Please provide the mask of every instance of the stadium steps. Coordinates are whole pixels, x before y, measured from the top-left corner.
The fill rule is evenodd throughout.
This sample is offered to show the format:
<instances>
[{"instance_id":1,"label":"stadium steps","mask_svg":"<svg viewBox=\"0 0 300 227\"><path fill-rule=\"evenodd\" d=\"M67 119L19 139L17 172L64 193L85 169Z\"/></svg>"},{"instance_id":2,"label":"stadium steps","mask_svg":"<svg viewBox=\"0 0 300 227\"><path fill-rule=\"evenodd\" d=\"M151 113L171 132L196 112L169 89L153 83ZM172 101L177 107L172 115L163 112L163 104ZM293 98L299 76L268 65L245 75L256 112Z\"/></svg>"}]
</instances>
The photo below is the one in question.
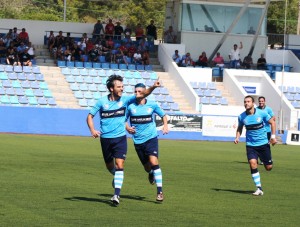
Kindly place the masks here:
<instances>
[{"instance_id":1,"label":"stadium steps","mask_svg":"<svg viewBox=\"0 0 300 227\"><path fill-rule=\"evenodd\" d=\"M72 108L81 109L76 98L75 98L73 93L69 86L68 82L66 81L64 76L61 73L61 69L55 66L56 67L46 66L39 66L41 72L44 76L44 78L48 85L49 89L52 93L52 94L56 101L58 107L63 108Z\"/></svg>"},{"instance_id":2,"label":"stadium steps","mask_svg":"<svg viewBox=\"0 0 300 227\"><path fill-rule=\"evenodd\" d=\"M42 66L56 66L54 59L52 58L51 57L46 45L36 45L34 46L35 50L35 57L37 65Z\"/></svg>"},{"instance_id":3,"label":"stadium steps","mask_svg":"<svg viewBox=\"0 0 300 227\"><path fill-rule=\"evenodd\" d=\"M198 112L197 112L189 105L188 100L187 100L177 84L176 83L172 78L170 74L166 72L157 72L158 78L159 76L161 83L162 81L162 85L168 89L169 93L172 97L174 102L178 103L179 107L181 112L188 113L200 113Z\"/></svg>"},{"instance_id":4,"label":"stadium steps","mask_svg":"<svg viewBox=\"0 0 300 227\"><path fill-rule=\"evenodd\" d=\"M216 87L218 91L219 89L222 93L222 97L226 98L228 102L228 105L231 106L236 106L238 105L235 99L232 97L227 89L225 89L223 82L214 82L216 83Z\"/></svg>"}]
</instances>

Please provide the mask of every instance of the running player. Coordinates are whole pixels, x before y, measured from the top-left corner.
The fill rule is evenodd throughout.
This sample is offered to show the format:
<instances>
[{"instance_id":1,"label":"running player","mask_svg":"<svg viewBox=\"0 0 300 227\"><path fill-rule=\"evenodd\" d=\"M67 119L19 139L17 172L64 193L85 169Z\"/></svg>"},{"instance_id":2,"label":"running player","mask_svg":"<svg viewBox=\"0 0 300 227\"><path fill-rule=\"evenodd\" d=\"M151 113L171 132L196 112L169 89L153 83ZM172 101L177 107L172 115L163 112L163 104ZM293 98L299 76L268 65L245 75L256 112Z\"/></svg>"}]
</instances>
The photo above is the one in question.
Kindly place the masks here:
<instances>
[{"instance_id":1,"label":"running player","mask_svg":"<svg viewBox=\"0 0 300 227\"><path fill-rule=\"evenodd\" d=\"M236 145L239 141L240 135L242 134L243 126L245 126L246 130L246 148L247 156L250 167L252 178L257 188L253 195L258 196L263 195L262 185L261 184L260 175L258 169L258 157L263 162L266 170L269 171L272 169L273 160L272 162L271 152L267 135L266 130L264 126L264 121L267 121L271 127L271 131L270 142L272 145L276 145L275 131L276 127L276 123L269 114L261 110L254 107L254 98L251 96L246 96L244 99L244 104L246 111L239 115L238 120L238 127L236 133L236 137L234 142Z\"/></svg>"},{"instance_id":2,"label":"running player","mask_svg":"<svg viewBox=\"0 0 300 227\"><path fill-rule=\"evenodd\" d=\"M151 101L144 98L142 94L145 92L146 88L144 84L138 83L135 87L136 102L129 105L127 114L129 119L130 125L127 122L126 127L127 131L131 134L134 142L135 149L140 160L144 167L145 171L149 174L148 178L150 183L152 184L156 183L157 188L157 192L156 201L162 202L164 198L162 188L162 172L159 165L158 158L158 143L156 125L154 120L155 118L155 114L159 115L162 119L163 123L162 131L164 135L168 133L167 117L164 112L155 101Z\"/></svg>"},{"instance_id":3,"label":"running player","mask_svg":"<svg viewBox=\"0 0 300 227\"><path fill-rule=\"evenodd\" d=\"M95 105L90 111L87 117L87 123L93 138L100 137L101 146L104 160L107 168L110 173L114 175L113 183L114 189L114 196L110 199L116 207L119 203L119 197L124 177L124 163L127 152L127 143L125 126L126 110L129 104L135 102L136 99L134 95L130 96L122 96L123 90L123 77L116 75L111 75L106 82L107 89L109 90L110 94L99 99ZM148 96L155 88L160 86L158 79L152 87L145 90L140 96ZM94 126L93 118L99 111L100 119L100 131L97 131Z\"/></svg>"}]
</instances>

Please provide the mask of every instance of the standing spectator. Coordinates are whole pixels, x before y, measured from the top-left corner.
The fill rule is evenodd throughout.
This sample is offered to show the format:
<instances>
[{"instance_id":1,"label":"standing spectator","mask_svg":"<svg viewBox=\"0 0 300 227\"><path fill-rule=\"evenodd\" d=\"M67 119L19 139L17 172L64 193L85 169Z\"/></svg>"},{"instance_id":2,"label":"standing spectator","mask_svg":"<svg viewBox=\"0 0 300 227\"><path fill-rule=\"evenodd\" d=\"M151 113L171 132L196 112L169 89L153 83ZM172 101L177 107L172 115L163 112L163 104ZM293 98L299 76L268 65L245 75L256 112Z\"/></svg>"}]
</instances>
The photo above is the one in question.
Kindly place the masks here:
<instances>
[{"instance_id":1,"label":"standing spectator","mask_svg":"<svg viewBox=\"0 0 300 227\"><path fill-rule=\"evenodd\" d=\"M18 43L18 34L17 27L14 27L13 29L12 36L12 40L16 43Z\"/></svg>"},{"instance_id":2,"label":"standing spectator","mask_svg":"<svg viewBox=\"0 0 300 227\"><path fill-rule=\"evenodd\" d=\"M125 36L127 34L130 38L132 34L132 30L130 26L131 25L126 25L126 29L125 27L124 32Z\"/></svg>"},{"instance_id":3,"label":"standing spectator","mask_svg":"<svg viewBox=\"0 0 300 227\"><path fill-rule=\"evenodd\" d=\"M144 92L146 88L144 84L138 82L135 86L136 103L129 104L127 114L127 118L129 118L130 125L126 122L126 129L128 133L132 134L132 138L134 142L135 149L140 160L145 170L148 174L149 183L152 184L156 183L157 188L157 192L156 201L162 202L164 198L162 188L162 172L158 160L158 142L157 133L154 115L156 114L160 116L162 120L163 124L162 130L163 134L169 133L167 116L158 104L154 101L148 100L140 96Z\"/></svg>"},{"instance_id":4,"label":"standing spectator","mask_svg":"<svg viewBox=\"0 0 300 227\"><path fill-rule=\"evenodd\" d=\"M192 58L191 57L190 53L189 52L187 53L186 54L182 56L182 59L181 66L186 67L190 66L194 66L194 63Z\"/></svg>"},{"instance_id":5,"label":"standing spectator","mask_svg":"<svg viewBox=\"0 0 300 227\"><path fill-rule=\"evenodd\" d=\"M27 46L29 42L29 36L25 29L26 28L22 28L22 30L19 34L18 36L19 42L24 42Z\"/></svg>"},{"instance_id":6,"label":"standing spectator","mask_svg":"<svg viewBox=\"0 0 300 227\"><path fill-rule=\"evenodd\" d=\"M56 47L63 46L65 43L64 39L66 38L64 37L62 31L59 31L59 34L56 36L55 41L55 45Z\"/></svg>"},{"instance_id":7,"label":"standing spectator","mask_svg":"<svg viewBox=\"0 0 300 227\"><path fill-rule=\"evenodd\" d=\"M261 70L265 70L266 68L266 64L267 64L266 60L263 53L262 55L261 53L261 57L257 60L257 69Z\"/></svg>"},{"instance_id":8,"label":"standing spectator","mask_svg":"<svg viewBox=\"0 0 300 227\"><path fill-rule=\"evenodd\" d=\"M93 37L93 42L96 43L97 43L97 42L100 38L101 30L104 34L105 33L103 27L102 23L101 23L99 19L96 24L94 26L93 33L92 31Z\"/></svg>"},{"instance_id":9,"label":"standing spectator","mask_svg":"<svg viewBox=\"0 0 300 227\"><path fill-rule=\"evenodd\" d=\"M116 75L111 75L106 82L106 85L110 95L105 96L98 100L94 107L90 111L87 117L87 123L92 137L96 138L100 137L100 139L103 157L108 171L113 175L114 196L110 199L115 206L119 205L119 198L124 178L124 167L127 151L127 142L125 124L127 106L136 101L135 96L123 96L123 77ZM141 95L144 97L148 96L155 88L160 86L159 81L156 81L153 86L145 90L145 92ZM100 117L100 131L95 129L93 119L98 112Z\"/></svg>"},{"instance_id":10,"label":"standing spectator","mask_svg":"<svg viewBox=\"0 0 300 227\"><path fill-rule=\"evenodd\" d=\"M149 51L147 50L143 52L142 53L142 64L145 65L149 65L150 63L150 58Z\"/></svg>"},{"instance_id":11,"label":"standing spectator","mask_svg":"<svg viewBox=\"0 0 300 227\"><path fill-rule=\"evenodd\" d=\"M253 61L251 55L250 54L248 55L244 58L242 65L244 67L242 68L249 69L252 67Z\"/></svg>"},{"instance_id":12,"label":"standing spectator","mask_svg":"<svg viewBox=\"0 0 300 227\"><path fill-rule=\"evenodd\" d=\"M242 41L241 43L240 41L240 45L239 49L237 44L234 44L233 48L230 52L229 54L230 64L230 68L239 68L240 66L240 51L243 47Z\"/></svg>"},{"instance_id":13,"label":"standing spectator","mask_svg":"<svg viewBox=\"0 0 300 227\"><path fill-rule=\"evenodd\" d=\"M224 59L220 54L220 52L217 52L216 56L213 60L213 64L216 66L220 67L224 67Z\"/></svg>"},{"instance_id":14,"label":"standing spectator","mask_svg":"<svg viewBox=\"0 0 300 227\"><path fill-rule=\"evenodd\" d=\"M157 29L155 25L154 24L154 20L151 20L149 25L146 27L146 31L147 41L152 42L157 39Z\"/></svg>"},{"instance_id":15,"label":"standing spectator","mask_svg":"<svg viewBox=\"0 0 300 227\"><path fill-rule=\"evenodd\" d=\"M5 58L6 56L7 50L6 45L3 40L4 39L0 38L0 56L1 58Z\"/></svg>"},{"instance_id":16,"label":"standing spectator","mask_svg":"<svg viewBox=\"0 0 300 227\"><path fill-rule=\"evenodd\" d=\"M67 35L64 39L64 46L68 46L66 45L72 46L73 44L73 40L70 34L70 32L67 32Z\"/></svg>"},{"instance_id":17,"label":"standing spectator","mask_svg":"<svg viewBox=\"0 0 300 227\"><path fill-rule=\"evenodd\" d=\"M115 27L113 23L112 24L112 19L109 19L109 21L107 25L106 23L105 30L105 39L107 40L111 37L113 40L114 31L114 27Z\"/></svg>"},{"instance_id":18,"label":"standing spectator","mask_svg":"<svg viewBox=\"0 0 300 227\"><path fill-rule=\"evenodd\" d=\"M176 43L177 41L177 37L174 31L172 26L169 26L168 30L167 30L164 32L165 40L166 43Z\"/></svg>"},{"instance_id":19,"label":"standing spectator","mask_svg":"<svg viewBox=\"0 0 300 227\"><path fill-rule=\"evenodd\" d=\"M144 30L141 25L142 24L138 23L136 28L135 31L136 41L139 41L144 35Z\"/></svg>"},{"instance_id":20,"label":"standing spectator","mask_svg":"<svg viewBox=\"0 0 300 227\"><path fill-rule=\"evenodd\" d=\"M117 22L117 24L114 29L114 39L117 40L121 40L122 36L122 35L124 31L123 27L120 25L120 22Z\"/></svg>"},{"instance_id":21,"label":"standing spectator","mask_svg":"<svg viewBox=\"0 0 300 227\"><path fill-rule=\"evenodd\" d=\"M245 125L246 131L246 150L247 154L248 162L250 166L251 175L254 183L257 189L252 195L259 196L264 195L260 178L260 174L258 170L258 158L263 162L264 166L267 171L271 171L273 162L269 143L275 146L276 142L275 132L276 130L276 123L268 113L254 107L254 98L251 96L246 96L244 99L244 104L246 111L240 114L238 118L238 127L236 133L236 137L233 143L237 144L242 133L243 129ZM270 141L268 140L266 130L264 124L266 120L271 126L271 133L272 133Z\"/></svg>"},{"instance_id":22,"label":"standing spectator","mask_svg":"<svg viewBox=\"0 0 300 227\"><path fill-rule=\"evenodd\" d=\"M203 67L207 67L208 65L208 58L207 60L206 52L203 51L199 57L197 62L196 60L195 66L196 65Z\"/></svg>"},{"instance_id":23,"label":"standing spectator","mask_svg":"<svg viewBox=\"0 0 300 227\"><path fill-rule=\"evenodd\" d=\"M55 39L56 39L54 35L53 31L50 31L50 33L48 37L48 44L47 42L48 48L50 53L52 53L52 50L55 44Z\"/></svg>"},{"instance_id":24,"label":"standing spectator","mask_svg":"<svg viewBox=\"0 0 300 227\"><path fill-rule=\"evenodd\" d=\"M179 54L178 50L175 50L175 52L172 57L173 61L179 66L181 66L181 56Z\"/></svg>"}]
</instances>

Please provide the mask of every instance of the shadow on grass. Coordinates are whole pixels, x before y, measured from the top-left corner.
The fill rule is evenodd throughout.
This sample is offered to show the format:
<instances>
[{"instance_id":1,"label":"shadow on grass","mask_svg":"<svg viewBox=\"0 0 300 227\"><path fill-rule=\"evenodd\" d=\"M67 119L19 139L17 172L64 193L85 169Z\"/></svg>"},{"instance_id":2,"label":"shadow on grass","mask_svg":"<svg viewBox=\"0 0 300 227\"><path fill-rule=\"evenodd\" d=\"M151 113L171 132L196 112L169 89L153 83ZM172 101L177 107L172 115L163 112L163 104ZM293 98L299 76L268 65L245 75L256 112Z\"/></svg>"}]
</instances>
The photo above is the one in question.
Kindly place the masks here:
<instances>
[{"instance_id":1,"label":"shadow on grass","mask_svg":"<svg viewBox=\"0 0 300 227\"><path fill-rule=\"evenodd\" d=\"M232 162L243 164L250 164L246 161L234 161Z\"/></svg>"},{"instance_id":2,"label":"shadow on grass","mask_svg":"<svg viewBox=\"0 0 300 227\"><path fill-rule=\"evenodd\" d=\"M235 193L244 194L252 194L253 192L254 191L245 190L241 190L227 189L213 188L211 189L214 190L218 192L219 191L223 191Z\"/></svg>"},{"instance_id":3,"label":"shadow on grass","mask_svg":"<svg viewBox=\"0 0 300 227\"><path fill-rule=\"evenodd\" d=\"M75 196L68 198L64 198L65 200L74 201L79 201L96 202L102 203L115 207L110 200L110 199L112 195L110 194L98 194L98 196L105 197L105 199L81 197L77 196ZM157 204L161 204L161 202L153 201L148 200L141 196L127 195L121 195L121 199L128 199L141 201L153 203Z\"/></svg>"}]
</instances>

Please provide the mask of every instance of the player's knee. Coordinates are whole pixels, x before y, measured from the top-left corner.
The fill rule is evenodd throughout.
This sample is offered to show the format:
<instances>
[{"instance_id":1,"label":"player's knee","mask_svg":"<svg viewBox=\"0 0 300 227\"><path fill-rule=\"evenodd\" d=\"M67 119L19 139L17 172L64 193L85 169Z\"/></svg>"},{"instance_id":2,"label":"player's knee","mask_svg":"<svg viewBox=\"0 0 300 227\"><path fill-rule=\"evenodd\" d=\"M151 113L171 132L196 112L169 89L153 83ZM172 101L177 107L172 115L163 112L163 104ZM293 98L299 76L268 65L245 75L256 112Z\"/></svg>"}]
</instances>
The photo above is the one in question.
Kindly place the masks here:
<instances>
[{"instance_id":1,"label":"player's knee","mask_svg":"<svg viewBox=\"0 0 300 227\"><path fill-rule=\"evenodd\" d=\"M273 167L272 165L266 165L265 168L267 171L271 171Z\"/></svg>"}]
</instances>

